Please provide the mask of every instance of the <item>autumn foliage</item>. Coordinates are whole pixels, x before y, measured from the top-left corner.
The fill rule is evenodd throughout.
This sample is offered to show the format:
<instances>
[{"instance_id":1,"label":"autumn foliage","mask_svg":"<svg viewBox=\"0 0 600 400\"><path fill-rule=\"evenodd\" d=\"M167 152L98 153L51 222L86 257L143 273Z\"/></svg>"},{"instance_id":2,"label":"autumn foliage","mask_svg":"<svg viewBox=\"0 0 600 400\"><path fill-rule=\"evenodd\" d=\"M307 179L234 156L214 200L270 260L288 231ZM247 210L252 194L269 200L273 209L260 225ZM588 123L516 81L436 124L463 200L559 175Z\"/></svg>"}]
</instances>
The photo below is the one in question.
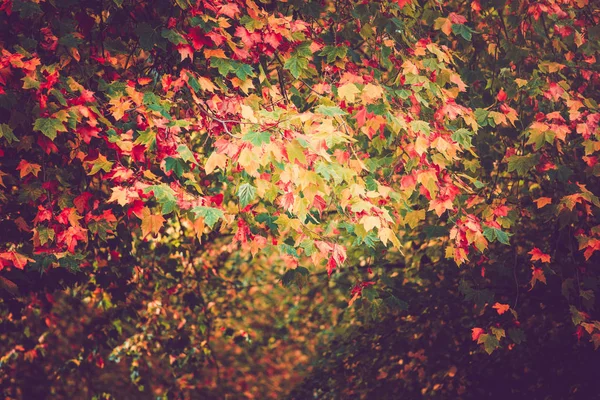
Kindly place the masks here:
<instances>
[{"instance_id":1,"label":"autumn foliage","mask_svg":"<svg viewBox=\"0 0 600 400\"><path fill-rule=\"evenodd\" d=\"M600 345L600 324L596 294L600 284L600 129L599 94L600 6L589 0L366 1L138 0L0 0L0 382L5 398L280 398L317 370L338 370L336 344L351 353L363 334L390 327L381 343L404 343L389 358L366 368L381 371L370 380L343 381L364 366L354 353L340 361L346 373L327 382L307 379L292 397L369 395L363 388L389 376L403 381L408 394L459 396L469 392L464 366L472 364L471 356L490 364L560 337L588 358ZM457 361L442 371L425 365L436 349L431 342L447 328L455 338L444 345ZM412 359L399 373L399 360ZM376 345L367 352L388 353ZM396 338L409 331L412 340Z\"/></svg>"}]
</instances>

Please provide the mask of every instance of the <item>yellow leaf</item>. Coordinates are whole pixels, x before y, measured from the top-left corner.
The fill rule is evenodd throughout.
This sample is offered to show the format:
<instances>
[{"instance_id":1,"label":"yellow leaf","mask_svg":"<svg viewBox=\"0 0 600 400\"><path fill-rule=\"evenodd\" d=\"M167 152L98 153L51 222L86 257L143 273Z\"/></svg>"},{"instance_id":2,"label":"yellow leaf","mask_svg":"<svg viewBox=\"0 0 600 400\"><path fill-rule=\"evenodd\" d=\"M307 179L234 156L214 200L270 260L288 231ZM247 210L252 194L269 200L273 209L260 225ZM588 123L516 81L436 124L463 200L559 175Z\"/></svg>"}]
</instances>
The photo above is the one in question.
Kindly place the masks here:
<instances>
[{"instance_id":1,"label":"yellow leaf","mask_svg":"<svg viewBox=\"0 0 600 400\"><path fill-rule=\"evenodd\" d=\"M152 213L149 208L145 207L142 211L142 225L141 223L142 234L144 238L151 234L157 234L165 221L161 213Z\"/></svg>"},{"instance_id":2,"label":"yellow leaf","mask_svg":"<svg viewBox=\"0 0 600 400\"><path fill-rule=\"evenodd\" d=\"M426 212L424 209L420 209L422 210L411 211L407 213L405 217L403 217L403 221L404 223L409 225L411 229L413 229L419 225L421 221L425 219Z\"/></svg>"},{"instance_id":3,"label":"yellow leaf","mask_svg":"<svg viewBox=\"0 0 600 400\"><path fill-rule=\"evenodd\" d=\"M205 162L205 172L207 175L212 173L217 167L224 171L227 164L227 156L216 152L213 152Z\"/></svg>"},{"instance_id":4,"label":"yellow leaf","mask_svg":"<svg viewBox=\"0 0 600 400\"><path fill-rule=\"evenodd\" d=\"M222 49L204 49L204 54L206 59L208 59L212 57L226 59L224 58L228 58Z\"/></svg>"},{"instance_id":5,"label":"yellow leaf","mask_svg":"<svg viewBox=\"0 0 600 400\"><path fill-rule=\"evenodd\" d=\"M429 140L422 135L419 135L416 140L415 143L415 150L417 154L421 155L427 151L429 147Z\"/></svg>"},{"instance_id":6,"label":"yellow leaf","mask_svg":"<svg viewBox=\"0 0 600 400\"><path fill-rule=\"evenodd\" d=\"M205 226L204 219L203 217L199 217L193 222L193 226L194 232L199 241L201 241L202 236L204 232Z\"/></svg>"},{"instance_id":7,"label":"yellow leaf","mask_svg":"<svg viewBox=\"0 0 600 400\"><path fill-rule=\"evenodd\" d=\"M448 36L452 33L452 25L451 21L447 18L439 17L434 22L434 29L439 30L440 30Z\"/></svg>"},{"instance_id":8,"label":"yellow leaf","mask_svg":"<svg viewBox=\"0 0 600 400\"><path fill-rule=\"evenodd\" d=\"M258 176L258 169L260 166L258 157L256 151L253 151L245 147L240 154L238 159L238 163L244 170L247 173L251 176L256 177Z\"/></svg>"},{"instance_id":9,"label":"yellow leaf","mask_svg":"<svg viewBox=\"0 0 600 400\"><path fill-rule=\"evenodd\" d=\"M353 103L357 94L361 92L359 90L354 83L348 83L338 88L338 93L339 97L345 100L349 103Z\"/></svg>"},{"instance_id":10,"label":"yellow leaf","mask_svg":"<svg viewBox=\"0 0 600 400\"><path fill-rule=\"evenodd\" d=\"M419 171L417 178L417 182L422 184L429 192L431 199L435 199L438 191L438 187L437 183L438 181L437 176L435 170L429 169L430 170Z\"/></svg>"},{"instance_id":11,"label":"yellow leaf","mask_svg":"<svg viewBox=\"0 0 600 400\"><path fill-rule=\"evenodd\" d=\"M524 79L516 78L515 81L520 89L522 87L525 86L528 82L528 81Z\"/></svg>"},{"instance_id":12,"label":"yellow leaf","mask_svg":"<svg viewBox=\"0 0 600 400\"><path fill-rule=\"evenodd\" d=\"M506 123L506 117L504 114L494 111L490 111L489 114L493 119L496 125L499 125L503 123Z\"/></svg>"},{"instance_id":13,"label":"yellow leaf","mask_svg":"<svg viewBox=\"0 0 600 400\"><path fill-rule=\"evenodd\" d=\"M243 118L253 123L258 123L258 119L255 117L254 110L249 106L245 105L241 105L241 113Z\"/></svg>"},{"instance_id":14,"label":"yellow leaf","mask_svg":"<svg viewBox=\"0 0 600 400\"><path fill-rule=\"evenodd\" d=\"M121 119L124 115L126 111L130 109L131 103L131 101L129 100L122 101L122 99L112 99L108 102L110 103L112 107L111 107L110 111L112 115L117 121Z\"/></svg>"},{"instance_id":15,"label":"yellow leaf","mask_svg":"<svg viewBox=\"0 0 600 400\"><path fill-rule=\"evenodd\" d=\"M231 83L234 88L238 88L242 90L245 94L249 94L250 90L255 88L255 86L254 86L251 78L249 78L243 81L236 77L232 77L234 78L231 78Z\"/></svg>"},{"instance_id":16,"label":"yellow leaf","mask_svg":"<svg viewBox=\"0 0 600 400\"><path fill-rule=\"evenodd\" d=\"M143 100L144 94L135 90L135 88L129 86L125 88L126 92L137 106L140 106L143 102Z\"/></svg>"},{"instance_id":17,"label":"yellow leaf","mask_svg":"<svg viewBox=\"0 0 600 400\"><path fill-rule=\"evenodd\" d=\"M369 232L370 231L375 227L380 228L381 226L381 221L379 217L375 216L365 216L359 221L363 224L365 231Z\"/></svg>"},{"instance_id":18,"label":"yellow leaf","mask_svg":"<svg viewBox=\"0 0 600 400\"><path fill-rule=\"evenodd\" d=\"M410 74L417 75L419 74L419 71L416 65L411 62L407 60L402 64L402 68L403 68L402 74L406 75Z\"/></svg>"},{"instance_id":19,"label":"yellow leaf","mask_svg":"<svg viewBox=\"0 0 600 400\"><path fill-rule=\"evenodd\" d=\"M397 237L391 228L381 228L379 231L379 235L378 235L380 239L386 247L389 240L395 247L400 248L400 243Z\"/></svg>"},{"instance_id":20,"label":"yellow leaf","mask_svg":"<svg viewBox=\"0 0 600 400\"><path fill-rule=\"evenodd\" d=\"M197 77L197 79L202 90L213 92L216 88L216 87L209 78L203 77Z\"/></svg>"},{"instance_id":21,"label":"yellow leaf","mask_svg":"<svg viewBox=\"0 0 600 400\"><path fill-rule=\"evenodd\" d=\"M124 206L128 204L127 193L127 189L119 186L120 187L114 187L112 190L112 194L108 202L112 202L116 201L119 205Z\"/></svg>"},{"instance_id":22,"label":"yellow leaf","mask_svg":"<svg viewBox=\"0 0 600 400\"><path fill-rule=\"evenodd\" d=\"M382 97L383 93L383 89L379 86L368 83L363 89L361 93L361 99L364 103L368 104L372 103Z\"/></svg>"}]
</instances>

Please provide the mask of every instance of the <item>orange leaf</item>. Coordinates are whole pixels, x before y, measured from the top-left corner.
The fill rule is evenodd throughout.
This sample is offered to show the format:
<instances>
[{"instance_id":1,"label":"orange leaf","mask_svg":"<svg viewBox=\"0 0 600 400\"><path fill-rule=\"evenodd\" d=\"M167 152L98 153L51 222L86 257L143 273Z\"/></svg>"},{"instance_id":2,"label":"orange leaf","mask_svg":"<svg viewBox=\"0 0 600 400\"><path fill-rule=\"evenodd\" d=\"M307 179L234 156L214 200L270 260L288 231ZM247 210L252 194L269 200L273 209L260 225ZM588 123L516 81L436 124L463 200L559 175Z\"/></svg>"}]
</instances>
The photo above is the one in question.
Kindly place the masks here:
<instances>
[{"instance_id":1,"label":"orange leaf","mask_svg":"<svg viewBox=\"0 0 600 400\"><path fill-rule=\"evenodd\" d=\"M541 197L533 201L537 204L537 207L538 209L544 207L544 206L552 203L552 198L546 197Z\"/></svg>"},{"instance_id":2,"label":"orange leaf","mask_svg":"<svg viewBox=\"0 0 600 400\"><path fill-rule=\"evenodd\" d=\"M545 284L546 284L546 279L543 270L540 268L532 267L532 278L530 282L532 290L535 285L535 283L539 281Z\"/></svg>"},{"instance_id":3,"label":"orange leaf","mask_svg":"<svg viewBox=\"0 0 600 400\"><path fill-rule=\"evenodd\" d=\"M531 261L535 261L539 260L545 263L549 263L551 258L550 255L543 253L539 248L535 247L528 253L533 257L531 257Z\"/></svg>"},{"instance_id":4,"label":"orange leaf","mask_svg":"<svg viewBox=\"0 0 600 400\"><path fill-rule=\"evenodd\" d=\"M492 308L496 309L499 315L501 315L510 309L510 306L507 304L502 304L497 302L492 306Z\"/></svg>"},{"instance_id":5,"label":"orange leaf","mask_svg":"<svg viewBox=\"0 0 600 400\"><path fill-rule=\"evenodd\" d=\"M161 214L152 214L149 208L145 207L142 212L142 225L141 223L142 234L145 239L150 233L154 234L158 234L165 220Z\"/></svg>"},{"instance_id":6,"label":"orange leaf","mask_svg":"<svg viewBox=\"0 0 600 400\"><path fill-rule=\"evenodd\" d=\"M31 163L25 160L21 160L16 169L20 171L20 178L22 178L28 175L29 174L33 174L36 178L41 170L41 166L39 164Z\"/></svg>"}]
</instances>

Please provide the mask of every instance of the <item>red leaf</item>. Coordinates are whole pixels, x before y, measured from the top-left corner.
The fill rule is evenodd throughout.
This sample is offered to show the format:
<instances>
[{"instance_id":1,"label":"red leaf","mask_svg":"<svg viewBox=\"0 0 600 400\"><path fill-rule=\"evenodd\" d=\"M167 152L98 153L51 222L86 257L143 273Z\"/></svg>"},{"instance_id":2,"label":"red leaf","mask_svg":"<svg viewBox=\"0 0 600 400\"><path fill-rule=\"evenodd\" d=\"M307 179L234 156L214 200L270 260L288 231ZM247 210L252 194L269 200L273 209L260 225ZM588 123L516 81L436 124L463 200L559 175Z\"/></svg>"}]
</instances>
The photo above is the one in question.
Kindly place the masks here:
<instances>
[{"instance_id":1,"label":"red leaf","mask_svg":"<svg viewBox=\"0 0 600 400\"><path fill-rule=\"evenodd\" d=\"M550 255L543 253L539 248L535 247L529 252L527 253L531 255L531 261L537 261L539 260L545 263L549 263L551 259Z\"/></svg>"},{"instance_id":2,"label":"red leaf","mask_svg":"<svg viewBox=\"0 0 600 400\"><path fill-rule=\"evenodd\" d=\"M472 339L473 341L477 341L479 338L485 331L481 328L475 327L477 328L472 328Z\"/></svg>"},{"instance_id":3,"label":"red leaf","mask_svg":"<svg viewBox=\"0 0 600 400\"><path fill-rule=\"evenodd\" d=\"M497 95L497 100L501 102L504 102L507 98L507 94L503 91L505 90L501 89L500 90Z\"/></svg>"},{"instance_id":4,"label":"red leaf","mask_svg":"<svg viewBox=\"0 0 600 400\"><path fill-rule=\"evenodd\" d=\"M396 2L402 10L405 6L411 4L412 0L396 0Z\"/></svg>"}]
</instances>

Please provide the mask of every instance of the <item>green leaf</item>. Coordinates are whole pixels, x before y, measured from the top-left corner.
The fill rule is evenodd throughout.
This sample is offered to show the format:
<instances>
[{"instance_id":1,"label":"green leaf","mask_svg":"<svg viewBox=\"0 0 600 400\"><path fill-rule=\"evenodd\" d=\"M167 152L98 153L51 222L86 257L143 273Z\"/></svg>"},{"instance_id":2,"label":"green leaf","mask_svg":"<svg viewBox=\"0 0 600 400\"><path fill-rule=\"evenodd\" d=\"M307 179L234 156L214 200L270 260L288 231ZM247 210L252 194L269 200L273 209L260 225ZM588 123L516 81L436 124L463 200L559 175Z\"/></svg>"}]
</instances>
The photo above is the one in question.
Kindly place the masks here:
<instances>
[{"instance_id":1,"label":"green leaf","mask_svg":"<svg viewBox=\"0 0 600 400\"><path fill-rule=\"evenodd\" d=\"M410 124L412 130L415 131L423 133L426 135L429 135L431 131L430 124L425 121L417 120L413 120Z\"/></svg>"},{"instance_id":2,"label":"green leaf","mask_svg":"<svg viewBox=\"0 0 600 400\"><path fill-rule=\"evenodd\" d=\"M163 29L161 33L161 37L165 38L175 45L183 44L187 44L188 43L182 35L175 31L171 29Z\"/></svg>"},{"instance_id":3,"label":"green leaf","mask_svg":"<svg viewBox=\"0 0 600 400\"><path fill-rule=\"evenodd\" d=\"M151 25L145 22L142 22L137 25L134 30L139 39L139 44L142 49L147 51L151 50L159 39L162 41L156 32Z\"/></svg>"},{"instance_id":4,"label":"green leaf","mask_svg":"<svg viewBox=\"0 0 600 400\"><path fill-rule=\"evenodd\" d=\"M157 132L153 130L149 129L146 130L141 132L139 132L139 135L134 142L134 144L142 144L149 148L151 148L155 145Z\"/></svg>"},{"instance_id":5,"label":"green leaf","mask_svg":"<svg viewBox=\"0 0 600 400\"><path fill-rule=\"evenodd\" d=\"M278 225L276 224L277 216L273 216L267 213L261 213L263 214L258 214L255 218L255 220L259 223L263 223L275 234L279 233L278 232Z\"/></svg>"},{"instance_id":6,"label":"green leaf","mask_svg":"<svg viewBox=\"0 0 600 400\"><path fill-rule=\"evenodd\" d=\"M323 48L320 53L321 56L326 57L327 63L333 63L337 58L344 59L346 55L348 50L346 46L334 46L328 45Z\"/></svg>"},{"instance_id":7,"label":"green leaf","mask_svg":"<svg viewBox=\"0 0 600 400\"><path fill-rule=\"evenodd\" d=\"M487 119L488 121L489 112L486 110L481 108L477 108L474 112L478 125L479 125L483 127L488 125Z\"/></svg>"},{"instance_id":8,"label":"green leaf","mask_svg":"<svg viewBox=\"0 0 600 400\"><path fill-rule=\"evenodd\" d=\"M297 80L304 70L308 69L308 61L306 58L302 57L297 54L293 54L284 64L284 68L288 70Z\"/></svg>"},{"instance_id":9,"label":"green leaf","mask_svg":"<svg viewBox=\"0 0 600 400\"><path fill-rule=\"evenodd\" d=\"M183 160L179 158L167 157L165 160L165 168L167 172L172 171L179 177L181 177L188 167L187 166Z\"/></svg>"},{"instance_id":10,"label":"green leaf","mask_svg":"<svg viewBox=\"0 0 600 400\"><path fill-rule=\"evenodd\" d=\"M320 105L314 110L318 113L327 116L333 117L343 115L347 115L347 113L337 106L330 106Z\"/></svg>"},{"instance_id":11,"label":"green leaf","mask_svg":"<svg viewBox=\"0 0 600 400\"><path fill-rule=\"evenodd\" d=\"M290 245L285 243L281 243L279 246L279 250L284 253L293 257L298 258L300 257L297 251L294 247Z\"/></svg>"},{"instance_id":12,"label":"green leaf","mask_svg":"<svg viewBox=\"0 0 600 400\"><path fill-rule=\"evenodd\" d=\"M200 92L201 89L200 85L198 81L192 74L188 72L187 74L188 78L188 82L189 84L196 93Z\"/></svg>"},{"instance_id":13,"label":"green leaf","mask_svg":"<svg viewBox=\"0 0 600 400\"><path fill-rule=\"evenodd\" d=\"M178 153L184 161L189 162L194 164L198 164L192 152L188 147L187 145L183 144L182 144L178 146L177 151Z\"/></svg>"},{"instance_id":14,"label":"green leaf","mask_svg":"<svg viewBox=\"0 0 600 400\"><path fill-rule=\"evenodd\" d=\"M514 343L519 344L520 344L526 340L525 334L524 334L523 330L522 330L518 328L510 328L508 331L508 336Z\"/></svg>"},{"instance_id":15,"label":"green leaf","mask_svg":"<svg viewBox=\"0 0 600 400\"><path fill-rule=\"evenodd\" d=\"M241 63L232 63L232 70L236 75L239 79L244 80L251 76L254 76L254 72L253 68L249 65Z\"/></svg>"},{"instance_id":16,"label":"green leaf","mask_svg":"<svg viewBox=\"0 0 600 400\"><path fill-rule=\"evenodd\" d=\"M167 184L163 183L164 184L148 186L143 192L148 193L153 192L155 197L157 201L162 207L161 212L163 215L171 212L175 209L176 205L176 201L175 192Z\"/></svg>"},{"instance_id":17,"label":"green leaf","mask_svg":"<svg viewBox=\"0 0 600 400\"><path fill-rule=\"evenodd\" d=\"M496 336L489 334L484 334L480 335L477 343L479 344L483 344L484 346L484 350L489 354L490 354L496 349L499 347L499 341Z\"/></svg>"},{"instance_id":18,"label":"green leaf","mask_svg":"<svg viewBox=\"0 0 600 400\"><path fill-rule=\"evenodd\" d=\"M490 241L497 241L503 244L508 245L510 244L509 239L509 234L506 233L499 229L491 227L484 227L483 232L484 236Z\"/></svg>"},{"instance_id":19,"label":"green leaf","mask_svg":"<svg viewBox=\"0 0 600 400\"><path fill-rule=\"evenodd\" d=\"M514 155L508 158L508 171L511 172L516 171L520 175L524 175L532 168L538 163L538 154L528 154L530 155L520 156Z\"/></svg>"},{"instance_id":20,"label":"green leaf","mask_svg":"<svg viewBox=\"0 0 600 400\"><path fill-rule=\"evenodd\" d=\"M56 89L52 89L50 92L59 102L62 106L67 107L68 105L68 104L62 93L58 90Z\"/></svg>"},{"instance_id":21,"label":"green leaf","mask_svg":"<svg viewBox=\"0 0 600 400\"><path fill-rule=\"evenodd\" d=\"M255 199L257 190L254 186L249 183L243 183L239 188L237 194L240 200L240 206L245 207L251 202Z\"/></svg>"},{"instance_id":22,"label":"green leaf","mask_svg":"<svg viewBox=\"0 0 600 400\"><path fill-rule=\"evenodd\" d=\"M270 143L271 134L268 132L258 132L250 131L242 137L242 140L249 142L256 146L260 146L263 144Z\"/></svg>"},{"instance_id":23,"label":"green leaf","mask_svg":"<svg viewBox=\"0 0 600 400\"><path fill-rule=\"evenodd\" d=\"M52 229L41 225L36 228L38 235L40 243L42 246L49 242L53 241L55 237L55 231Z\"/></svg>"},{"instance_id":24,"label":"green leaf","mask_svg":"<svg viewBox=\"0 0 600 400\"><path fill-rule=\"evenodd\" d=\"M101 169L105 172L109 172L111 169L114 163L110 161L109 162L105 156L99 155L98 158L92 161L89 161L89 164L92 165L91 171L87 174L90 175L94 175L100 171Z\"/></svg>"},{"instance_id":25,"label":"green leaf","mask_svg":"<svg viewBox=\"0 0 600 400\"><path fill-rule=\"evenodd\" d=\"M23 84L22 88L25 89L39 89L40 85L40 82L35 80L32 78L28 76L27 76L22 79L24 83Z\"/></svg>"},{"instance_id":26,"label":"green leaf","mask_svg":"<svg viewBox=\"0 0 600 400\"><path fill-rule=\"evenodd\" d=\"M0 138L5 138L9 144L12 144L12 142L19 142L19 139L15 136L11 127L7 124L0 124Z\"/></svg>"},{"instance_id":27,"label":"green leaf","mask_svg":"<svg viewBox=\"0 0 600 400\"><path fill-rule=\"evenodd\" d=\"M295 281L297 273L294 269L290 269L285 272L281 279L282 284L286 287L288 287Z\"/></svg>"},{"instance_id":28,"label":"green leaf","mask_svg":"<svg viewBox=\"0 0 600 400\"><path fill-rule=\"evenodd\" d=\"M555 137L555 133L549 130L543 131L529 130L530 135L526 145L534 144L535 150L539 150L545 143L553 144Z\"/></svg>"},{"instance_id":29,"label":"green leaf","mask_svg":"<svg viewBox=\"0 0 600 400\"><path fill-rule=\"evenodd\" d=\"M222 210L216 208L200 206L198 206L191 209L191 210L195 215L196 218L203 217L206 225L211 229L213 228L216 222L224 217L224 214Z\"/></svg>"},{"instance_id":30,"label":"green leaf","mask_svg":"<svg viewBox=\"0 0 600 400\"><path fill-rule=\"evenodd\" d=\"M225 77L227 76L229 72L233 70L233 68L232 64L230 60L213 57L211 57L210 62L211 67L216 68L217 68L219 74Z\"/></svg>"},{"instance_id":31,"label":"green leaf","mask_svg":"<svg viewBox=\"0 0 600 400\"><path fill-rule=\"evenodd\" d=\"M53 141L56 137L58 132L65 132L68 130L61 121L57 119L53 118L37 118L34 124L34 130L40 131L47 137Z\"/></svg>"},{"instance_id":32,"label":"green leaf","mask_svg":"<svg viewBox=\"0 0 600 400\"><path fill-rule=\"evenodd\" d=\"M473 133L466 129L462 128L455 131L452 135L452 139L456 142L460 144L463 148L468 149L472 147L472 141Z\"/></svg>"},{"instance_id":33,"label":"green leaf","mask_svg":"<svg viewBox=\"0 0 600 400\"><path fill-rule=\"evenodd\" d=\"M472 32L474 31L465 25L461 24L452 24L452 30L455 35L459 35L463 37L466 41L471 41L472 37Z\"/></svg>"}]
</instances>

